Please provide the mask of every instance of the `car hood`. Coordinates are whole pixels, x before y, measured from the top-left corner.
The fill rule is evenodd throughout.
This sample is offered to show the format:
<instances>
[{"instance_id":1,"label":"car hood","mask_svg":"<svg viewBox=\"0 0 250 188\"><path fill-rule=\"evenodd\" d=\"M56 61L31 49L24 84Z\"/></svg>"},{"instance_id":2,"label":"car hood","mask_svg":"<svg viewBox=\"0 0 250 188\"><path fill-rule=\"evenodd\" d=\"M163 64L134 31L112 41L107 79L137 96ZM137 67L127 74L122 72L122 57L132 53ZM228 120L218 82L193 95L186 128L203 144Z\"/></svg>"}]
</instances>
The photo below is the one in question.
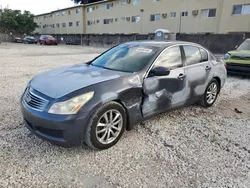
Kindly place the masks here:
<instances>
[{"instance_id":1,"label":"car hood","mask_svg":"<svg viewBox=\"0 0 250 188\"><path fill-rule=\"evenodd\" d=\"M99 83L114 79L117 79L124 76L132 74L130 73L110 70L97 67L90 65L84 64L81 64L68 67L64 67L52 70L38 75L31 80L30 85L32 88L50 97L55 98L59 98L77 90Z\"/></svg>"},{"instance_id":2,"label":"car hood","mask_svg":"<svg viewBox=\"0 0 250 188\"><path fill-rule=\"evenodd\" d=\"M229 51L228 53L232 55L239 56L250 57L250 50L236 50L234 51Z\"/></svg>"},{"instance_id":3,"label":"car hood","mask_svg":"<svg viewBox=\"0 0 250 188\"><path fill-rule=\"evenodd\" d=\"M234 50L236 51L231 51L227 52L231 55L231 58L226 60L226 63L230 63L245 64L249 64L250 66L250 50Z\"/></svg>"}]
</instances>

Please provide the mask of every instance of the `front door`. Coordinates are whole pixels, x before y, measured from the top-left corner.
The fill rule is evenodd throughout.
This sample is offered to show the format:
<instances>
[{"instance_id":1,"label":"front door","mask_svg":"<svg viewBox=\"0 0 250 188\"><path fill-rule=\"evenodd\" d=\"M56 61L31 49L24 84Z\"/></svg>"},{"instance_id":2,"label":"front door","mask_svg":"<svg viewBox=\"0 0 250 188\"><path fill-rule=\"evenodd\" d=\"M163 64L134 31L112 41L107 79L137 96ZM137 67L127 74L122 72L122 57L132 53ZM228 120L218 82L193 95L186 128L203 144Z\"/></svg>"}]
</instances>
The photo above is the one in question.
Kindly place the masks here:
<instances>
[{"instance_id":1,"label":"front door","mask_svg":"<svg viewBox=\"0 0 250 188\"><path fill-rule=\"evenodd\" d=\"M153 68L161 66L170 69L170 74L166 76L154 76L149 73L144 80L143 85L144 99L143 97L142 112L144 117L150 116L185 104L187 98L186 87L187 82L185 69L183 66L183 56L181 50L179 46L175 46L166 49L161 53L154 63Z\"/></svg>"}]
</instances>

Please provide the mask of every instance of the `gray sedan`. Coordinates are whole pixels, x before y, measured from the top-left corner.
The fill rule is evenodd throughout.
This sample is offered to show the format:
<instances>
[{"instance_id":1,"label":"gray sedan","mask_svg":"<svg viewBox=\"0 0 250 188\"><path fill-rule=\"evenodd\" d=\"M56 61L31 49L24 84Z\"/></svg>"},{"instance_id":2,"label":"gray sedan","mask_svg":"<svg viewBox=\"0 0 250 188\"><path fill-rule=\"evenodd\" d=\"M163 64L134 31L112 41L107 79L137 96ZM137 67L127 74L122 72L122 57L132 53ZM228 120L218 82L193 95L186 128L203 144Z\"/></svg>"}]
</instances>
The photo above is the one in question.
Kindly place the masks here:
<instances>
[{"instance_id":1,"label":"gray sedan","mask_svg":"<svg viewBox=\"0 0 250 188\"><path fill-rule=\"evenodd\" d=\"M136 124L157 114L172 110L180 107L198 103L205 107L211 107L215 102L226 80L226 70L224 61L216 59L213 54L203 47L197 44L177 41L164 42L148 41L138 41L122 44L114 47L105 52L91 61L67 67L63 67L40 74L33 78L28 84L21 99L21 108L25 124L30 131L39 137L52 143L66 147L78 146L85 143L90 147L97 149L106 149L116 144L123 134L124 130L131 130Z\"/></svg>"}]
</instances>

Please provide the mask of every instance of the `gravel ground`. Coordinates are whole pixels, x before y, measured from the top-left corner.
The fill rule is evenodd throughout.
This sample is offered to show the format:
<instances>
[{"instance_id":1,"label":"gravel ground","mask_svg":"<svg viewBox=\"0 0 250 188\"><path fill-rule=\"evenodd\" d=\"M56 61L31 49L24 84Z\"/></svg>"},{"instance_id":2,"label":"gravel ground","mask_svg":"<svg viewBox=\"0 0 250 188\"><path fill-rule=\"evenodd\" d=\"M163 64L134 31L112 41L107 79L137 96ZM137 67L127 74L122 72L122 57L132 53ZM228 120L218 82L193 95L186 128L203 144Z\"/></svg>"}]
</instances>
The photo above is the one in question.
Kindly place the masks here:
<instances>
[{"instance_id":1,"label":"gravel ground","mask_svg":"<svg viewBox=\"0 0 250 188\"><path fill-rule=\"evenodd\" d=\"M52 145L32 135L23 125L19 107L19 99L27 83L34 75L52 68L83 62L92 58L105 49L75 46L48 46L1 43L0 48L0 94L0 114L0 187L217 187L231 187L250 188L250 79L230 77L222 91L219 98L214 107L207 109L197 106L193 106L160 115L136 126L134 130L125 133L120 141L113 147L104 151L95 151L82 147L67 149ZM235 108L243 112L241 114L235 112Z\"/></svg>"}]
</instances>

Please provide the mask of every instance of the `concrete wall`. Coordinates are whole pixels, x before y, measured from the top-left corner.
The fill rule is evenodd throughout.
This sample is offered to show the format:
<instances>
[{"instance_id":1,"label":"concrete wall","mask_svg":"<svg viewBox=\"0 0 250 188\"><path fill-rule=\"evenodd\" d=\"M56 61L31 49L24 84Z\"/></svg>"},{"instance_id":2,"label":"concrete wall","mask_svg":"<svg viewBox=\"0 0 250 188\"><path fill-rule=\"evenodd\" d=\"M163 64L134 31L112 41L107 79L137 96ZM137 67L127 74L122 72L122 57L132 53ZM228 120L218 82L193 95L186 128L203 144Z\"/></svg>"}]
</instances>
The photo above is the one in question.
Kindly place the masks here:
<instances>
[{"instance_id":1,"label":"concrete wall","mask_svg":"<svg viewBox=\"0 0 250 188\"><path fill-rule=\"evenodd\" d=\"M12 37L10 35L6 34L0 33L0 41L3 42L11 42L12 41Z\"/></svg>"},{"instance_id":2,"label":"concrete wall","mask_svg":"<svg viewBox=\"0 0 250 188\"><path fill-rule=\"evenodd\" d=\"M87 6L85 12L86 21L92 21L96 23L91 25L86 25L86 33L143 33L145 34L154 32L157 29L162 28L167 29L173 32L198 33L196 32L212 32L217 33L219 30L219 24L222 10L223 0L163 0L158 2L154 2L151 0L141 0L141 3L138 5L133 5L133 0L129 4L121 5L121 0L119 0L109 2L95 5L91 5ZM201 18L201 9L207 9L209 8L216 8L217 10L216 17L212 18ZM153 14L160 14L160 20L156 21L151 21L149 17ZM140 21L137 23L131 23L131 16L140 16ZM113 19L113 22L107 25L103 24L103 19ZM110 10L105 10L105 4L109 4L113 2L113 6ZM121 22L121 17L130 17L130 21ZM181 17L181 12L188 11L188 17ZM192 10L198 10L199 12L197 16L192 15ZM176 12L176 17L170 17L171 12ZM89 8L95 8L92 13L86 11ZM163 18L162 14L166 13L168 18ZM115 22L115 18L119 18L118 22ZM120 5L117 7L116 5L118 1ZM139 11L143 8L143 12ZM99 20L99 23L96 22ZM96 8L98 5L98 9Z\"/></svg>"},{"instance_id":3,"label":"concrete wall","mask_svg":"<svg viewBox=\"0 0 250 188\"><path fill-rule=\"evenodd\" d=\"M250 15L232 15L233 9L233 5L239 5L246 4L250 4L250 0L224 0L222 13L221 20L219 28L219 33L236 32L249 32L250 30Z\"/></svg>"},{"instance_id":4,"label":"concrete wall","mask_svg":"<svg viewBox=\"0 0 250 188\"><path fill-rule=\"evenodd\" d=\"M177 40L193 42L197 43L207 48L211 51L218 54L223 54L230 50L234 49L236 45L240 45L246 38L250 38L250 33L240 33L238 34L181 34L177 35ZM59 35L52 35L60 42L61 37L65 38L64 39L63 43L74 40L79 44L90 46L105 46L109 47L126 42L130 41L141 40L150 40L154 38L154 34L146 34L142 35L134 34L122 34L124 35L116 34L80 34L72 35L74 34L68 35L63 34ZM40 37L38 35L34 37Z\"/></svg>"}]
</instances>

